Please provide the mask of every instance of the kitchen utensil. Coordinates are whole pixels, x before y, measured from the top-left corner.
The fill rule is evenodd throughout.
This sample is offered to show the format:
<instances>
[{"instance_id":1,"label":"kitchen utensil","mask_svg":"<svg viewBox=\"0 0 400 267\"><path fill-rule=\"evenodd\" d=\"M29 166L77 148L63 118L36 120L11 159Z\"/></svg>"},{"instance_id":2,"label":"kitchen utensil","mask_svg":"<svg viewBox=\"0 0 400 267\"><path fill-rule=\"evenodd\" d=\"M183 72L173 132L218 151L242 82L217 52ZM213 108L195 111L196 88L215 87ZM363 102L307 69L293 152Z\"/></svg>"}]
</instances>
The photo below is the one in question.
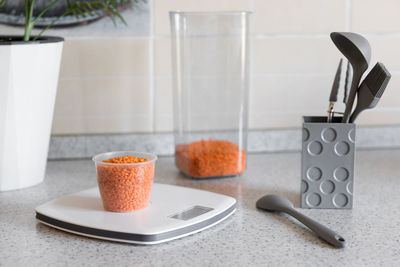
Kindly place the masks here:
<instances>
[{"instance_id":1,"label":"kitchen utensil","mask_svg":"<svg viewBox=\"0 0 400 267\"><path fill-rule=\"evenodd\" d=\"M288 214L292 216L309 228L315 233L322 239L334 246L340 248L344 247L345 243L345 239L336 233L325 226L300 213L293 208L293 204L286 198L282 196L276 195L266 195L258 200L256 204L257 208L265 210L270 212L277 211L283 212Z\"/></svg>"},{"instance_id":2,"label":"kitchen utensil","mask_svg":"<svg viewBox=\"0 0 400 267\"><path fill-rule=\"evenodd\" d=\"M357 104L350 118L350 122L354 122L359 114L364 110L373 108L376 106L385 90L390 79L391 75L382 63L378 62L372 69L361 84L358 90L357 95Z\"/></svg>"},{"instance_id":3,"label":"kitchen utensil","mask_svg":"<svg viewBox=\"0 0 400 267\"><path fill-rule=\"evenodd\" d=\"M86 190L59 198L46 203L36 208L36 217L38 221L51 227L68 232L89 237L114 241L147 245L160 243L183 237L201 231L219 223L233 214L236 209L236 200L231 197L206 191L177 186L154 183L150 202L147 208L131 212L122 213L108 212L103 209L98 187Z\"/></svg>"},{"instance_id":4,"label":"kitchen utensil","mask_svg":"<svg viewBox=\"0 0 400 267\"><path fill-rule=\"evenodd\" d=\"M349 61L347 63L346 76L345 81L344 92L343 103L346 104L347 104L350 90L351 82L353 74L351 65Z\"/></svg>"},{"instance_id":5,"label":"kitchen utensil","mask_svg":"<svg viewBox=\"0 0 400 267\"><path fill-rule=\"evenodd\" d=\"M364 72L368 69L368 65L370 61L371 55L371 50L370 45L366 39L362 36L358 34L349 32L332 32L330 36L332 40L337 47L342 53L349 61L352 67L353 73L353 77L348 99L342 121L344 123L348 123L349 119L352 109L358 86L361 78Z\"/></svg>"},{"instance_id":6,"label":"kitchen utensil","mask_svg":"<svg viewBox=\"0 0 400 267\"><path fill-rule=\"evenodd\" d=\"M329 99L330 102L328 110L328 122L331 122L333 114L334 114L334 106L337 100L337 98L338 90L340 85L340 81L342 62L344 60L340 59L339 63L332 87Z\"/></svg>"},{"instance_id":7,"label":"kitchen utensil","mask_svg":"<svg viewBox=\"0 0 400 267\"><path fill-rule=\"evenodd\" d=\"M354 164L355 154L356 125L352 123L341 123L341 117L335 116L331 123L326 123L326 117L315 117L305 116L302 129L301 176L301 208L318 209L351 209L353 205Z\"/></svg>"}]
</instances>

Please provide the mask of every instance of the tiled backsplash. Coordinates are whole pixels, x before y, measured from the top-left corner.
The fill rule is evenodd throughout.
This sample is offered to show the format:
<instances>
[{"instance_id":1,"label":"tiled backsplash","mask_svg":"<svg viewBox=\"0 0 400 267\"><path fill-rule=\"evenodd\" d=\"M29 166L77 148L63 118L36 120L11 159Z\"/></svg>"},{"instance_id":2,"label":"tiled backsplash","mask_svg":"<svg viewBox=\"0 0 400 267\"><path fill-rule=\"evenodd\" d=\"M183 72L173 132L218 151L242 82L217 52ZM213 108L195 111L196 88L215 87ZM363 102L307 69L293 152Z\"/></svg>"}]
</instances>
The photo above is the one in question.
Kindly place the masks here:
<instances>
[{"instance_id":1,"label":"tiled backsplash","mask_svg":"<svg viewBox=\"0 0 400 267\"><path fill-rule=\"evenodd\" d=\"M254 12L253 55L252 67L253 75L250 91L250 128L255 129L301 127L301 115L324 115L332 82L340 56L329 37L330 31L353 31L361 33L370 40L372 48L372 67L378 59L385 64L392 74L392 80L382 100L374 111L363 114L358 121L360 125L400 125L400 119L400 66L400 17L398 13L400 1L387 0L327 0L190 0L153 0L123 14L129 23L128 27L119 24L117 28L108 26L103 30L94 24L86 32L84 27L78 30L70 29L52 30L50 34L66 36L53 127L53 135L74 134L168 132L172 130L172 100L171 67L168 11L173 10L203 11L250 10ZM3 32L10 29L2 27Z\"/></svg>"}]
</instances>

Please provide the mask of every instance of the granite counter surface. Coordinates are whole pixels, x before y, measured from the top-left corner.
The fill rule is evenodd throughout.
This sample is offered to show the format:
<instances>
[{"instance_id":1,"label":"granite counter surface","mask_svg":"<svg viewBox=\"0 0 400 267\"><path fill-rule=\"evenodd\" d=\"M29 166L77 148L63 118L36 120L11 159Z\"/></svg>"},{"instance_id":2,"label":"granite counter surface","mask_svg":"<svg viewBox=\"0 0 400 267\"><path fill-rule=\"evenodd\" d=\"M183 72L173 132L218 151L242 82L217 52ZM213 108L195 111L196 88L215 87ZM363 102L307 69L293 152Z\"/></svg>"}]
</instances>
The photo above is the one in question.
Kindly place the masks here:
<instances>
[{"instance_id":1,"label":"granite counter surface","mask_svg":"<svg viewBox=\"0 0 400 267\"><path fill-rule=\"evenodd\" d=\"M49 161L45 182L37 186L27 189L0 193L0 266L137 266L291 266L400 266L400 150L358 151L356 161L354 206L352 210L299 210L336 231L346 238L346 249L335 249L317 238L306 228L295 220L285 215L266 213L255 208L255 201L264 194L271 193L286 195L298 208L300 204L300 153L253 154L249 156L247 170L241 177L209 180L195 180L184 177L174 167L172 157L162 157L157 161L155 182L191 187L207 190L232 196L238 200L238 206L235 214L216 226L199 233L177 240L153 246L142 246L98 240L74 235L50 228L36 222L34 209L37 205L66 194L75 192L96 186L95 168L90 160Z\"/></svg>"}]
</instances>

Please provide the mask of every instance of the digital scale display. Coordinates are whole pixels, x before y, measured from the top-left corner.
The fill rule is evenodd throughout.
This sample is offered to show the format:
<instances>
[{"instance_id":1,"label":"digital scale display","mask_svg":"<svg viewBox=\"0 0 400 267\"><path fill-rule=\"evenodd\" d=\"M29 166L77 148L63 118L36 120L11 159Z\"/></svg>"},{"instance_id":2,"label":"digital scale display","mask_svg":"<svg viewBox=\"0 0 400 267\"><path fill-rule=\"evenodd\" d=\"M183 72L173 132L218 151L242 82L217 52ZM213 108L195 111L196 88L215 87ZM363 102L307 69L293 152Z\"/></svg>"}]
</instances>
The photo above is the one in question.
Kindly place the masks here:
<instances>
[{"instance_id":1,"label":"digital scale display","mask_svg":"<svg viewBox=\"0 0 400 267\"><path fill-rule=\"evenodd\" d=\"M194 207L174 215L168 217L172 218L186 221L201 215L213 210L213 208L206 207L202 206L194 206Z\"/></svg>"}]
</instances>

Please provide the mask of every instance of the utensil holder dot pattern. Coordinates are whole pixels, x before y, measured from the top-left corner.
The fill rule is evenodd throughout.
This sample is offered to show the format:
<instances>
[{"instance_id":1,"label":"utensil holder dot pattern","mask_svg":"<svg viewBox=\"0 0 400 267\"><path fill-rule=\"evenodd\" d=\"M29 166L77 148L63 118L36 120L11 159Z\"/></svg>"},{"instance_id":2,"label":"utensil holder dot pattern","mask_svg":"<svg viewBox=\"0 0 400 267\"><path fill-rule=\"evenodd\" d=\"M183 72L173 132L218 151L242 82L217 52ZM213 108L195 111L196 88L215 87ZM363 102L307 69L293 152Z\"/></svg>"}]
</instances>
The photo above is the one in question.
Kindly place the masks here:
<instances>
[{"instance_id":1,"label":"utensil holder dot pattern","mask_svg":"<svg viewBox=\"0 0 400 267\"><path fill-rule=\"evenodd\" d=\"M303 117L304 121L302 131L302 148L301 203L301 208L332 209L351 209L353 205L354 165L355 155L355 143L356 125L351 123L341 123L341 117L335 117L331 123L327 123L327 117Z\"/></svg>"}]
</instances>

